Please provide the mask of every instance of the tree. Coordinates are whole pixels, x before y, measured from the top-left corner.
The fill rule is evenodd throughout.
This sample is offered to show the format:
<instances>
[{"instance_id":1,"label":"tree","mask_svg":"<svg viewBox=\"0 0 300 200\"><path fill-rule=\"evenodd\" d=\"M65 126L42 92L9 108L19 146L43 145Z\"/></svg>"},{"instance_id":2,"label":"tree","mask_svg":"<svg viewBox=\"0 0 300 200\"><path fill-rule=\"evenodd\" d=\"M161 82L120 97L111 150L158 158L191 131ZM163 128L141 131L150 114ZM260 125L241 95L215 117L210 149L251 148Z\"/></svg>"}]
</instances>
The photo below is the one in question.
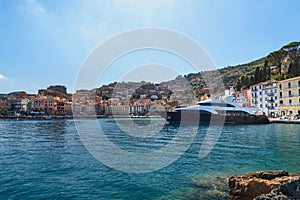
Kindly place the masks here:
<instances>
[{"instance_id":1,"label":"tree","mask_svg":"<svg viewBox=\"0 0 300 200\"><path fill-rule=\"evenodd\" d=\"M236 81L235 88L236 91L240 91L242 87L241 80L239 79Z\"/></svg>"},{"instance_id":2,"label":"tree","mask_svg":"<svg viewBox=\"0 0 300 200\"><path fill-rule=\"evenodd\" d=\"M268 67L268 60L265 60L262 73L262 81L265 81L269 79L267 71Z\"/></svg>"},{"instance_id":3,"label":"tree","mask_svg":"<svg viewBox=\"0 0 300 200\"><path fill-rule=\"evenodd\" d=\"M295 62L296 66L299 66L299 58L298 51L300 47L300 42L292 42L287 45L283 46L282 49L287 52L291 60Z\"/></svg>"},{"instance_id":4,"label":"tree","mask_svg":"<svg viewBox=\"0 0 300 200\"><path fill-rule=\"evenodd\" d=\"M267 70L267 74L268 80L271 80L271 68L268 64Z\"/></svg>"},{"instance_id":5,"label":"tree","mask_svg":"<svg viewBox=\"0 0 300 200\"><path fill-rule=\"evenodd\" d=\"M262 70L261 72L260 67L256 67L255 71L254 80L255 83L254 84L262 81Z\"/></svg>"},{"instance_id":6,"label":"tree","mask_svg":"<svg viewBox=\"0 0 300 200\"><path fill-rule=\"evenodd\" d=\"M240 78L240 82L242 86L245 86L245 82L246 76L244 75L243 74Z\"/></svg>"},{"instance_id":7,"label":"tree","mask_svg":"<svg viewBox=\"0 0 300 200\"><path fill-rule=\"evenodd\" d=\"M246 76L245 80L245 84L247 89L249 88L251 84L251 80L250 80L249 76Z\"/></svg>"},{"instance_id":8,"label":"tree","mask_svg":"<svg viewBox=\"0 0 300 200\"><path fill-rule=\"evenodd\" d=\"M286 45L285 45L282 49L287 52L291 61L289 68L289 75L294 76L299 76L300 74L300 66L299 59L300 61L299 54L300 42L293 42Z\"/></svg>"},{"instance_id":9,"label":"tree","mask_svg":"<svg viewBox=\"0 0 300 200\"><path fill-rule=\"evenodd\" d=\"M287 52L285 50L281 49L270 53L267 57L267 60L274 65L278 67L278 71L281 79L282 75L282 71L281 68L283 60L287 55Z\"/></svg>"},{"instance_id":10,"label":"tree","mask_svg":"<svg viewBox=\"0 0 300 200\"><path fill-rule=\"evenodd\" d=\"M289 66L288 73L289 77L295 77L300 75L300 70L299 66L296 65L295 62L291 62Z\"/></svg>"},{"instance_id":11,"label":"tree","mask_svg":"<svg viewBox=\"0 0 300 200\"><path fill-rule=\"evenodd\" d=\"M252 85L256 83L255 80L254 76L251 76L250 79L250 84Z\"/></svg>"}]
</instances>

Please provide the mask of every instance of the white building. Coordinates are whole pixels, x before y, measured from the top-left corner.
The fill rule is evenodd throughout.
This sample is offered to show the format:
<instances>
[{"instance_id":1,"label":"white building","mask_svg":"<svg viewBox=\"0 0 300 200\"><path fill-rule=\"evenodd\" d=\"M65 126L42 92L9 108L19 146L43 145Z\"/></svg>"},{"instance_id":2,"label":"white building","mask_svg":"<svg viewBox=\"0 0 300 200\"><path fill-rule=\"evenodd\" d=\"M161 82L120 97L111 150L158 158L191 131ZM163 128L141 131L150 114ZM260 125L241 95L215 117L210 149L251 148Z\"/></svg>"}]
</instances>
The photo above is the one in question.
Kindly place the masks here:
<instances>
[{"instance_id":1,"label":"white building","mask_svg":"<svg viewBox=\"0 0 300 200\"><path fill-rule=\"evenodd\" d=\"M265 114L270 116L274 116L278 115L278 96L277 81L271 81L267 82L263 82L253 85L250 87L251 97L251 106L255 107L260 108L262 113L266 113Z\"/></svg>"},{"instance_id":2,"label":"white building","mask_svg":"<svg viewBox=\"0 0 300 200\"><path fill-rule=\"evenodd\" d=\"M130 110L130 106L128 105L109 105L111 106L106 106L105 109L105 114L108 115L114 115L115 117L118 116L128 117L129 115Z\"/></svg>"}]
</instances>

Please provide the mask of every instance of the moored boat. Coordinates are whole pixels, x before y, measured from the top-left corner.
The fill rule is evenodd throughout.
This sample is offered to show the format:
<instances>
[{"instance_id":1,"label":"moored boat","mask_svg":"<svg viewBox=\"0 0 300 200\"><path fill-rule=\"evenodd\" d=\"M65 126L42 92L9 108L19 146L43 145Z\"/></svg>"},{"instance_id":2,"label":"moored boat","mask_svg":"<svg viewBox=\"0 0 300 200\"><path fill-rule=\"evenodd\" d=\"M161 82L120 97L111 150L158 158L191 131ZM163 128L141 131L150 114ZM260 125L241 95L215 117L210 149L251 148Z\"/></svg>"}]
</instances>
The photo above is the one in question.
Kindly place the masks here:
<instances>
[{"instance_id":1,"label":"moored boat","mask_svg":"<svg viewBox=\"0 0 300 200\"><path fill-rule=\"evenodd\" d=\"M219 97L202 101L195 105L187 107L174 109L173 111L167 112L166 120L170 123L183 123L206 124L211 124L209 123L218 124L265 124L269 123L269 119L256 108L251 108L240 106L236 100L234 96L228 96L223 98Z\"/></svg>"}]
</instances>

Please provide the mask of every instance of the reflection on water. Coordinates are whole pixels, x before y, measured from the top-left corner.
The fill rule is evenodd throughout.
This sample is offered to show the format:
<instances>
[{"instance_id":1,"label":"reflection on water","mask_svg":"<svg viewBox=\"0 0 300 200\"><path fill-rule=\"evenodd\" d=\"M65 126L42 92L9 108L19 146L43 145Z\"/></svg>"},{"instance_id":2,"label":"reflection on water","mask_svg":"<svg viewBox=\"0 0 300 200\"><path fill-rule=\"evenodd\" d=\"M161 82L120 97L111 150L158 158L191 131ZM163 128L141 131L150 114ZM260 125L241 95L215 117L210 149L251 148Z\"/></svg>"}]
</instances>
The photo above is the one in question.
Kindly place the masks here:
<instances>
[{"instance_id":1,"label":"reflection on water","mask_svg":"<svg viewBox=\"0 0 300 200\"><path fill-rule=\"evenodd\" d=\"M52 199L69 198L92 199L194 199L225 198L226 190L222 185L223 177L241 174L249 171L282 169L291 172L300 172L300 125L278 124L243 126L224 126L222 133L212 151L204 158L200 160L198 154L209 126L200 126L197 134L188 150L177 160L169 166L154 172L143 174L129 174L114 170L102 164L89 154L80 140L72 120L39 120L33 121L0 120L0 194L2 199ZM178 126L164 125L159 132L150 137L137 137L125 133L118 125L117 120L102 119L98 122L104 130L107 136L113 143L126 150L136 152L149 152L158 150L168 144L176 135L178 131ZM140 127L150 128L151 121L133 121ZM192 129L187 126L183 130L188 134ZM79 122L84 124L90 120L83 120ZM129 124L123 123L124 127Z\"/></svg>"}]
</instances>

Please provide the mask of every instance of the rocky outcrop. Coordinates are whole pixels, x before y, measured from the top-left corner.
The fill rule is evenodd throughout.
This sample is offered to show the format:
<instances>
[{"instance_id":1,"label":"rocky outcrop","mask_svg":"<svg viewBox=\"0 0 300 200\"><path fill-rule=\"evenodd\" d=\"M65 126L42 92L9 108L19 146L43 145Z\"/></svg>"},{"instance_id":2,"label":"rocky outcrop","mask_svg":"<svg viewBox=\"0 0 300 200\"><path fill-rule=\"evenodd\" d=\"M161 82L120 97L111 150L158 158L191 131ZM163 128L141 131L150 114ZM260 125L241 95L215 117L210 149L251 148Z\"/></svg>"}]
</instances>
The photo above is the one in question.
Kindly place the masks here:
<instances>
[{"instance_id":1,"label":"rocky outcrop","mask_svg":"<svg viewBox=\"0 0 300 200\"><path fill-rule=\"evenodd\" d=\"M300 198L300 177L297 177L299 178L295 180L281 185L280 186L279 188L271 191L270 193L261 195L255 198L255 200L295 200L299 200Z\"/></svg>"},{"instance_id":2,"label":"rocky outcrop","mask_svg":"<svg viewBox=\"0 0 300 200\"><path fill-rule=\"evenodd\" d=\"M254 177L267 180L271 180L278 177L289 176L288 172L282 170L279 170L275 171L264 171L256 172L252 172L245 174L245 176L250 177Z\"/></svg>"},{"instance_id":3,"label":"rocky outcrop","mask_svg":"<svg viewBox=\"0 0 300 200\"><path fill-rule=\"evenodd\" d=\"M278 188L281 184L296 180L299 177L295 176L289 176L288 172L284 171L267 171L263 172L255 172L249 173L243 176L231 177L229 179L229 199L232 200L252 200L257 197L263 194L267 194L271 192L273 190Z\"/></svg>"}]
</instances>

